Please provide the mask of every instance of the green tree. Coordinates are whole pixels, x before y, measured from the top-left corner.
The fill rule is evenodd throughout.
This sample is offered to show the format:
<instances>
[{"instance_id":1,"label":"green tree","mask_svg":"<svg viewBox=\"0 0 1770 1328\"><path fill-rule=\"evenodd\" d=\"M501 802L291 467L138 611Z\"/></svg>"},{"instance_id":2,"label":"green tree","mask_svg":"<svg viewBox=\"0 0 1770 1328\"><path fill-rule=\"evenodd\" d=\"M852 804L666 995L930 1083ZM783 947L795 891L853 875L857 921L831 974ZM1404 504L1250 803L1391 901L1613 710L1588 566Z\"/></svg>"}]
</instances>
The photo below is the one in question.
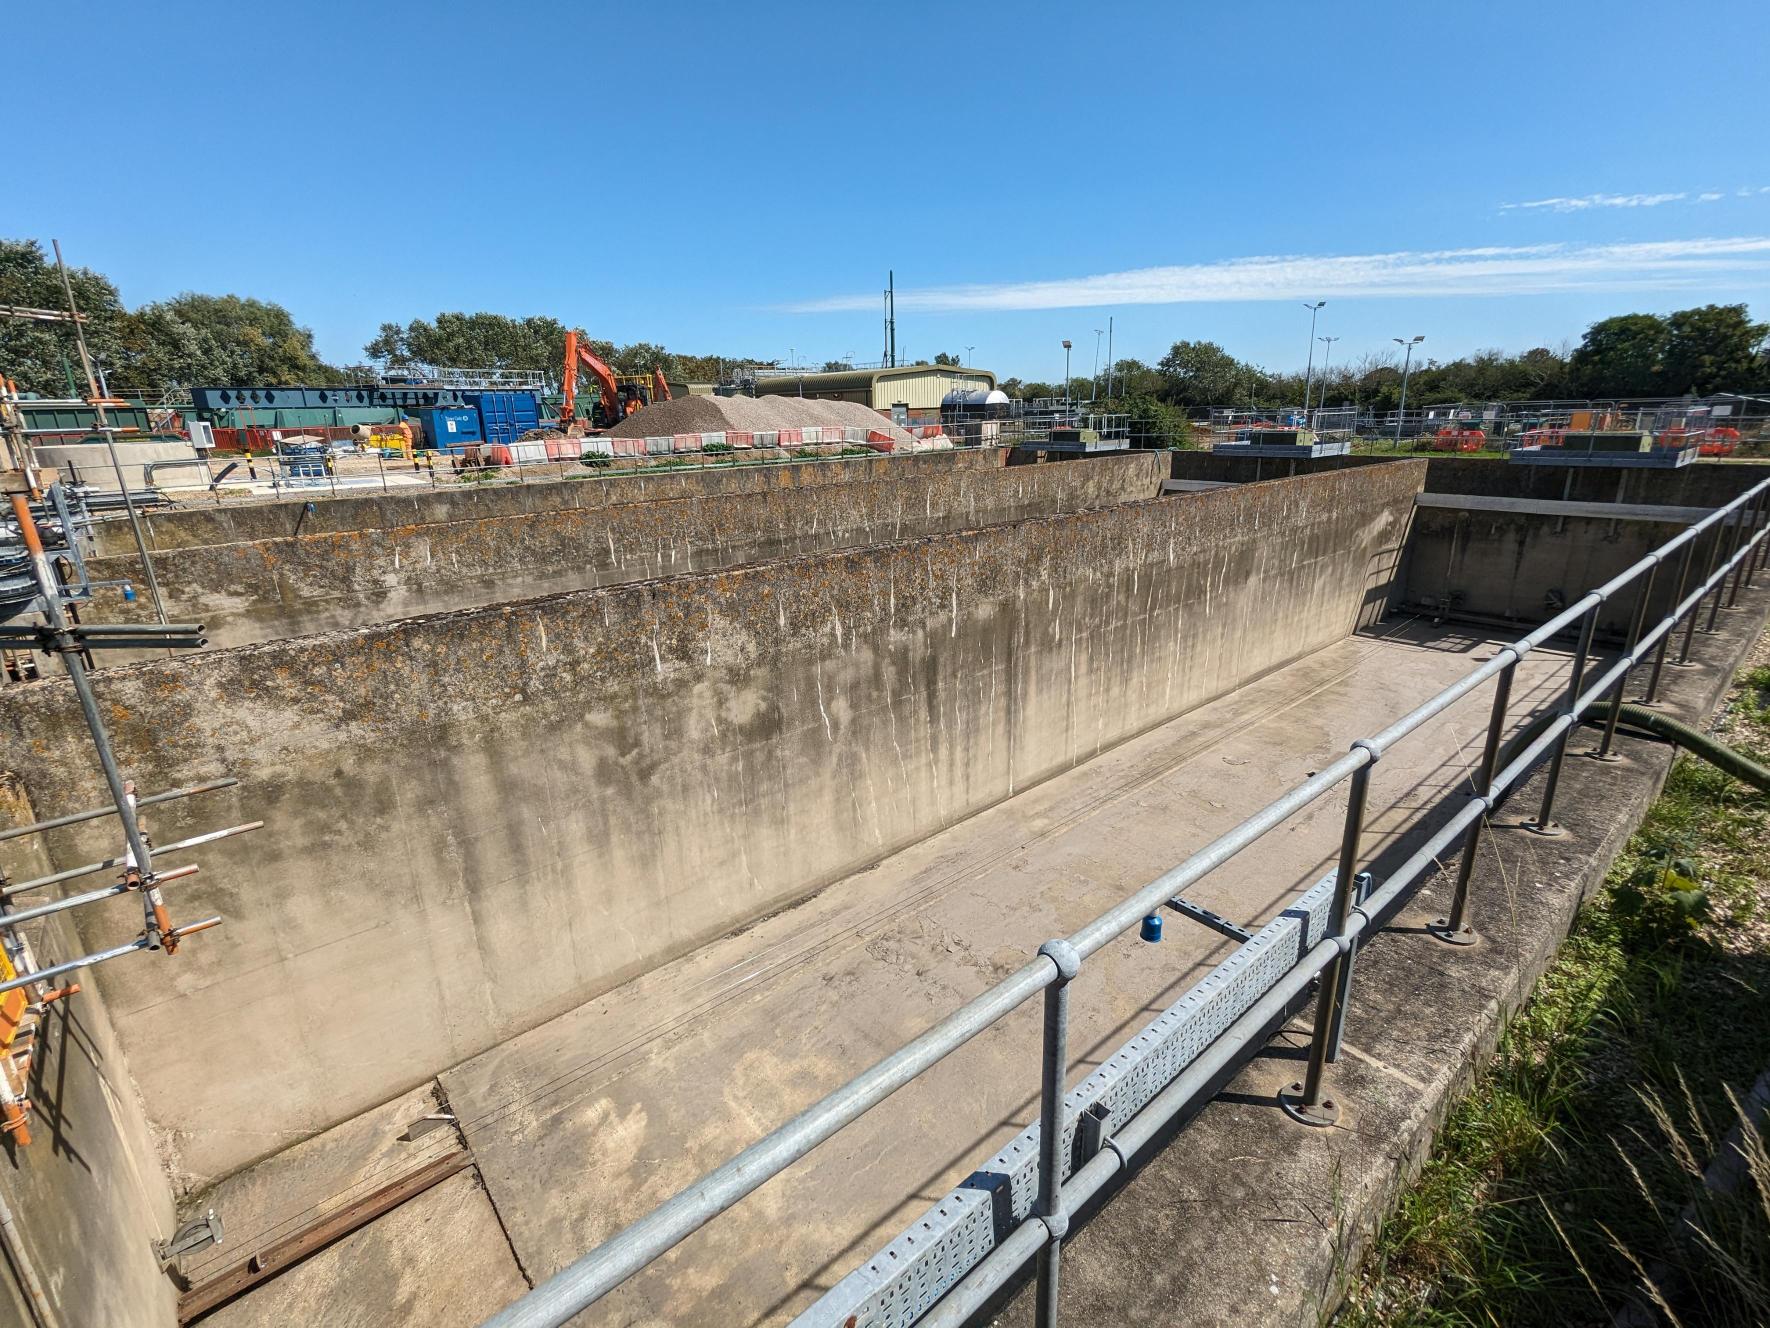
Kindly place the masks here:
<instances>
[{"instance_id":1,"label":"green tree","mask_svg":"<svg viewBox=\"0 0 1770 1328\"><path fill-rule=\"evenodd\" d=\"M1590 326L1569 361L1570 376L1574 390L1586 396L1603 397L1656 395L1661 382L1661 363L1669 341L1666 321L1652 314L1629 314L1608 318Z\"/></svg>"},{"instance_id":2,"label":"green tree","mask_svg":"<svg viewBox=\"0 0 1770 1328\"><path fill-rule=\"evenodd\" d=\"M58 398L68 394L71 376L76 396L87 395L71 324L0 317L0 372L14 380L22 391ZM124 310L116 287L104 276L84 268L69 268L69 276L79 310L87 319L83 329L89 350L104 369L115 391L122 385L123 356L121 334ZM0 240L0 303L40 309L66 310L66 297L54 263L37 242Z\"/></svg>"},{"instance_id":3,"label":"green tree","mask_svg":"<svg viewBox=\"0 0 1770 1328\"><path fill-rule=\"evenodd\" d=\"M417 364L442 367L537 370L557 375L562 367L566 329L558 320L543 316L515 318L493 313L442 312L434 320L414 319L404 326L384 322L376 336L364 347L365 356L393 370ZM610 343L591 343L593 349L599 344L613 349Z\"/></svg>"},{"instance_id":4,"label":"green tree","mask_svg":"<svg viewBox=\"0 0 1770 1328\"><path fill-rule=\"evenodd\" d=\"M854 366L848 360L829 360L822 365L822 372L830 372L851 371Z\"/></svg>"},{"instance_id":5,"label":"green tree","mask_svg":"<svg viewBox=\"0 0 1770 1328\"><path fill-rule=\"evenodd\" d=\"M232 295L215 296L187 293L170 300L148 304L123 319L122 336L132 382L157 387L327 384L342 381L342 375L322 360L315 350L311 331L296 324L290 312L278 304Z\"/></svg>"},{"instance_id":6,"label":"green tree","mask_svg":"<svg viewBox=\"0 0 1770 1328\"><path fill-rule=\"evenodd\" d=\"M939 352L934 358L933 363L938 366L952 366L956 367L961 365L961 360L958 355L947 352Z\"/></svg>"},{"instance_id":7,"label":"green tree","mask_svg":"<svg viewBox=\"0 0 1770 1328\"><path fill-rule=\"evenodd\" d=\"M1659 376L1660 390L1666 395L1706 395L1721 391L1750 392L1757 386L1760 349L1770 328L1750 321L1745 304L1711 305L1674 312L1665 321L1666 333Z\"/></svg>"},{"instance_id":8,"label":"green tree","mask_svg":"<svg viewBox=\"0 0 1770 1328\"><path fill-rule=\"evenodd\" d=\"M1173 344L1156 366L1164 380L1162 395L1169 402L1190 408L1202 408L1239 400L1245 393L1251 367L1244 365L1215 343L1206 341L1180 341Z\"/></svg>"}]
</instances>

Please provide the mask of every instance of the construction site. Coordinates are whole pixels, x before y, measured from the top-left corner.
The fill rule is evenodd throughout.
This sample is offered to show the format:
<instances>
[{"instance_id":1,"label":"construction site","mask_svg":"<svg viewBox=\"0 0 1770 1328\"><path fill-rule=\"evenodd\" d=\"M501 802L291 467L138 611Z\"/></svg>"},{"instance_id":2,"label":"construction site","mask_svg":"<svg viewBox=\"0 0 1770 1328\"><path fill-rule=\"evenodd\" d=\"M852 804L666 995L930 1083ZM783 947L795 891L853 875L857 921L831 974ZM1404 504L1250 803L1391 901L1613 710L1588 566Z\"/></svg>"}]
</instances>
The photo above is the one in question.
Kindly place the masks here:
<instances>
[{"instance_id":1,"label":"construction site","mask_svg":"<svg viewBox=\"0 0 1770 1328\"><path fill-rule=\"evenodd\" d=\"M1429 459L1355 451L1314 419L1228 421L1211 448L1148 450L1087 402L1009 403L988 372L953 366L833 372L735 395L620 378L572 332L560 392L485 376L335 388L195 388L179 403L5 396L0 812L0 1306L30 1326L700 1324L880 1328L968 1323L1320 1323L1385 1207L1660 788L1674 742L1696 742L1769 612L1770 471L1702 429L1587 406L1477 456L1464 419Z\"/></svg>"}]
</instances>

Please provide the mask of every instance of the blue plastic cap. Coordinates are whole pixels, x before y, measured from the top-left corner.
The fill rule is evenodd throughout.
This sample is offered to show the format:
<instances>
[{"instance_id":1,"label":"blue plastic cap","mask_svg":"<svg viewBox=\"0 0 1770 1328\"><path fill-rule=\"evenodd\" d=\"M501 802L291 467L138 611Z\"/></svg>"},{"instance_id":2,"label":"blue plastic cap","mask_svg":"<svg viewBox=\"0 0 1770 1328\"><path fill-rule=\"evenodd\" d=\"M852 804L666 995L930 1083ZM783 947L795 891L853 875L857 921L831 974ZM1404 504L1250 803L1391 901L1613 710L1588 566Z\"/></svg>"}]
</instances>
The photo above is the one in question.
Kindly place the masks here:
<instances>
[{"instance_id":1,"label":"blue plastic cap","mask_svg":"<svg viewBox=\"0 0 1770 1328\"><path fill-rule=\"evenodd\" d=\"M1152 914L1144 918L1141 924L1139 934L1141 940L1151 943L1158 943L1162 940L1163 924L1163 918L1158 914Z\"/></svg>"},{"instance_id":2,"label":"blue plastic cap","mask_svg":"<svg viewBox=\"0 0 1770 1328\"><path fill-rule=\"evenodd\" d=\"M122 588L123 597L126 602L134 602L136 598L136 594L133 586L129 584L125 584Z\"/></svg>"}]
</instances>

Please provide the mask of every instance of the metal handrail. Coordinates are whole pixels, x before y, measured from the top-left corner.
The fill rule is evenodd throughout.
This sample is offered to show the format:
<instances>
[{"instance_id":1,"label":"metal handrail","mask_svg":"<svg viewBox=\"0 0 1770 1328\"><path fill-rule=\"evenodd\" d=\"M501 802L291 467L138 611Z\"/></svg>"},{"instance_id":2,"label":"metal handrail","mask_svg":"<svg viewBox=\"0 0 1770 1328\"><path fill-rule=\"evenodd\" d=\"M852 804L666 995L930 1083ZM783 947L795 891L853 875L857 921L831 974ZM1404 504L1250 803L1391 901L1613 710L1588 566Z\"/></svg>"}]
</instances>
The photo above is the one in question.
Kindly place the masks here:
<instances>
[{"instance_id":1,"label":"metal handrail","mask_svg":"<svg viewBox=\"0 0 1770 1328\"><path fill-rule=\"evenodd\" d=\"M1615 690L1618 705L1629 672L1714 594L1711 621L1734 574L1733 596L1770 551L1762 518L1770 500L1770 481L1765 479L1700 520L1487 661L1286 793L1063 940L1050 941L1024 966L586 1254L486 1321L485 1328L538 1328L563 1324L886 1098L1042 991L1046 999L1041 1190L1033 1215L991 1251L924 1319L925 1324L958 1325L1032 1257L1040 1258L1038 1322L1050 1326L1056 1319L1058 1256L1070 1211L1098 1191L1171 1119L1188 1108L1236 1057L1257 1043L1318 975L1323 975L1308 1073L1289 1109L1302 1120L1322 1108L1321 1074L1338 1055L1337 1025L1347 995L1356 943L1401 904L1406 891L1460 835L1465 839L1456 902L1448 919L1431 929L1447 942L1466 938L1467 869L1482 825L1501 797L1552 751L1557 770L1568 737L1583 715ZM1082 961L1348 778L1353 778L1328 933L1066 1182L1053 1166L1068 1060L1066 991ZM1369 899L1354 901L1353 878L1362 840L1365 782L1384 752L1484 683L1501 678L1475 793ZM1619 660L1587 685L1586 653L1599 609L1619 592L1647 575L1636 617L1638 628L1653 574L1668 557L1715 528L1715 555L1731 527L1728 557L1712 556L1705 580L1648 631L1635 630ZM1528 652L1574 626L1581 632L1568 694L1553 723L1502 770L1493 770L1513 671ZM1552 772L1538 825L1549 827L1554 791Z\"/></svg>"}]
</instances>

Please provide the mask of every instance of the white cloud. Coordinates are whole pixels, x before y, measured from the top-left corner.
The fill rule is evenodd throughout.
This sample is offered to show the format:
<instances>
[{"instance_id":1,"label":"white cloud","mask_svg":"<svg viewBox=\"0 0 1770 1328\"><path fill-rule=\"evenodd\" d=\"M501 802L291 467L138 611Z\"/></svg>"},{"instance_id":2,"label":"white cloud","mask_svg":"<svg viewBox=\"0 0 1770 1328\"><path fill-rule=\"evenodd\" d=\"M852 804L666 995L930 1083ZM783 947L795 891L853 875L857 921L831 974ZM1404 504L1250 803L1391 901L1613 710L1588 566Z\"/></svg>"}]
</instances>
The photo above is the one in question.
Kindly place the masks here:
<instances>
[{"instance_id":1,"label":"white cloud","mask_svg":"<svg viewBox=\"0 0 1770 1328\"><path fill-rule=\"evenodd\" d=\"M1598 208L1648 208L1686 200L1690 195L1685 191L1659 193L1611 194L1599 193L1570 197L1555 197L1516 203L1501 203L1500 210L1549 210L1560 213L1578 212Z\"/></svg>"},{"instance_id":2,"label":"white cloud","mask_svg":"<svg viewBox=\"0 0 1770 1328\"><path fill-rule=\"evenodd\" d=\"M1710 202L1719 200L1723 197L1723 193L1710 191L1699 194L1695 201L1700 202Z\"/></svg>"},{"instance_id":3,"label":"white cloud","mask_svg":"<svg viewBox=\"0 0 1770 1328\"><path fill-rule=\"evenodd\" d=\"M1142 304L1255 301L1298 298L1495 296L1628 289L1666 290L1750 279L1770 282L1770 236L1591 245L1553 244L1335 256L1263 256L1031 282L974 284L898 292L897 304L905 312L1015 311ZM786 307L788 312L809 314L876 310L878 296L872 292L803 301Z\"/></svg>"}]
</instances>

